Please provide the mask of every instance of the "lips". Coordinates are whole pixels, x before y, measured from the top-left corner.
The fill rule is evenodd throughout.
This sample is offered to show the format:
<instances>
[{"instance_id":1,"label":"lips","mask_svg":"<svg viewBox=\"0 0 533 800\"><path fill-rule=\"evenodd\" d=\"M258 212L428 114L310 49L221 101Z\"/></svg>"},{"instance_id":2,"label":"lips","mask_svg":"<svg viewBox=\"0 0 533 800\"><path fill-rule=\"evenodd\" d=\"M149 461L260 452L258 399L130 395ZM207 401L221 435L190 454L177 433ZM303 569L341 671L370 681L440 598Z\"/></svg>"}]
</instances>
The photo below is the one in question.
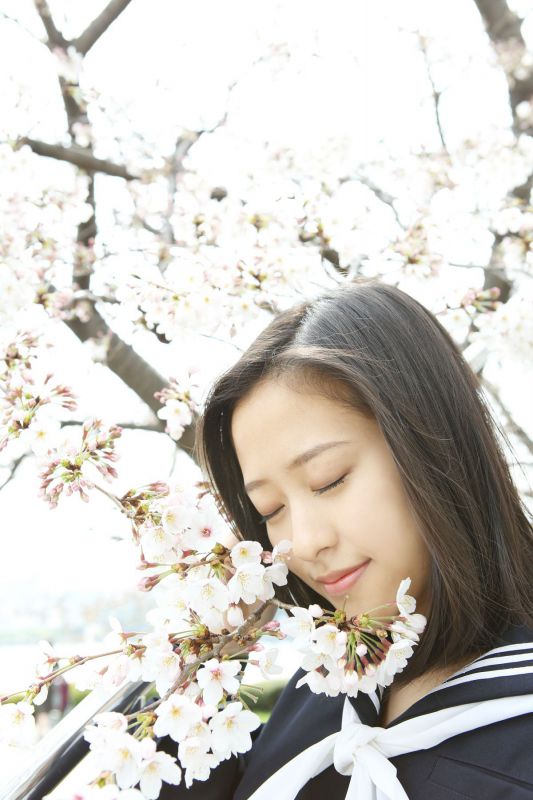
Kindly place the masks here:
<instances>
[{"instance_id":1,"label":"lips","mask_svg":"<svg viewBox=\"0 0 533 800\"><path fill-rule=\"evenodd\" d=\"M347 570L329 573L316 579L324 586L324 590L330 595L341 595L346 593L362 575L370 562L370 558L369 560ZM328 578L327 582L324 578Z\"/></svg>"}]
</instances>

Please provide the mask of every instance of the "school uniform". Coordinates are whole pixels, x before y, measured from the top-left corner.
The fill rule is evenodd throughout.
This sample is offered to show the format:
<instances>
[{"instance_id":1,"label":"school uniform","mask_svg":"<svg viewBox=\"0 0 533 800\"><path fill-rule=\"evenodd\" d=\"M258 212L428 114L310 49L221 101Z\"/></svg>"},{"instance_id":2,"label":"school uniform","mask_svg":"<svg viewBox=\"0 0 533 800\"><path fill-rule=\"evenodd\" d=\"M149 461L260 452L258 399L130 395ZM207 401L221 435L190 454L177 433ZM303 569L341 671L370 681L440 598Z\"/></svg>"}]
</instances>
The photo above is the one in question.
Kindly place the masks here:
<instances>
[{"instance_id":1,"label":"school uniform","mask_svg":"<svg viewBox=\"0 0 533 800\"><path fill-rule=\"evenodd\" d=\"M533 800L533 631L514 625L493 648L433 689L385 727L379 725L380 702L383 690L350 698L343 694L333 698L312 693L307 686L294 687L305 671L299 669L284 688L268 721L254 732L252 750L221 762L205 782L194 781L190 788L164 785L161 800L362 800L461 800Z\"/></svg>"}]
</instances>

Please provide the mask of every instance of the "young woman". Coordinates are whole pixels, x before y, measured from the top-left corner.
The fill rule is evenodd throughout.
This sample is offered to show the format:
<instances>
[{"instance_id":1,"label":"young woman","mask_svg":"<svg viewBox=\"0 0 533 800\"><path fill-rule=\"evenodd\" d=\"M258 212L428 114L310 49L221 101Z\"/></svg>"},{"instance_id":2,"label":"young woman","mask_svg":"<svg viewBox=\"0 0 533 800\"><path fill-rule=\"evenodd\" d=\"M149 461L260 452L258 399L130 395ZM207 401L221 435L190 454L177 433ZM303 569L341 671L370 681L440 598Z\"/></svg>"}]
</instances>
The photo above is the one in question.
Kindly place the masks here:
<instances>
[{"instance_id":1,"label":"young woman","mask_svg":"<svg viewBox=\"0 0 533 800\"><path fill-rule=\"evenodd\" d=\"M284 538L293 544L288 585L278 595L285 601L302 606L317 602L328 609L343 607L353 615L393 600L400 581L409 576L418 609L429 620L412 657L387 689L351 698L313 694L306 685L296 688L302 669L289 681L268 722L257 730L251 752L221 763L207 782L165 789L167 797L299 800L375 798L520 800L533 797L533 544L531 523L514 485L496 434L497 428L480 393L479 381L438 319L405 292L373 279L363 279L291 308L274 319L237 362L212 387L199 428L198 455L237 537L259 540L267 550ZM344 727L347 711L367 739L394 728L398 735L391 750L374 743L381 754L377 769L365 763L358 772L357 787L351 779L355 757L315 760L323 742ZM494 722L484 711L499 697L508 707L509 718ZM436 727L448 710L455 721L462 711L460 731Z\"/></svg>"}]
</instances>

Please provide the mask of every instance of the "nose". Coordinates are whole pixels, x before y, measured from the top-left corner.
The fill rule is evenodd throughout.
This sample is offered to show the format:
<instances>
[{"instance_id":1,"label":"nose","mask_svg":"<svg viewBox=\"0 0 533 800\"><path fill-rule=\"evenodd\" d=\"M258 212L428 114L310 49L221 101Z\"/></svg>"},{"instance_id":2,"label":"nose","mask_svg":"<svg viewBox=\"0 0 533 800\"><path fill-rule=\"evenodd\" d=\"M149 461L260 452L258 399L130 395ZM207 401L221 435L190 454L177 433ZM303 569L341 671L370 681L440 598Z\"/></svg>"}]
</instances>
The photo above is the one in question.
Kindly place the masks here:
<instances>
[{"instance_id":1,"label":"nose","mask_svg":"<svg viewBox=\"0 0 533 800\"><path fill-rule=\"evenodd\" d=\"M337 536L331 514L327 517L318 513L316 509L302 503L293 507L291 515L291 530L292 552L293 557L308 562L315 562L321 551L335 546L337 542Z\"/></svg>"}]
</instances>

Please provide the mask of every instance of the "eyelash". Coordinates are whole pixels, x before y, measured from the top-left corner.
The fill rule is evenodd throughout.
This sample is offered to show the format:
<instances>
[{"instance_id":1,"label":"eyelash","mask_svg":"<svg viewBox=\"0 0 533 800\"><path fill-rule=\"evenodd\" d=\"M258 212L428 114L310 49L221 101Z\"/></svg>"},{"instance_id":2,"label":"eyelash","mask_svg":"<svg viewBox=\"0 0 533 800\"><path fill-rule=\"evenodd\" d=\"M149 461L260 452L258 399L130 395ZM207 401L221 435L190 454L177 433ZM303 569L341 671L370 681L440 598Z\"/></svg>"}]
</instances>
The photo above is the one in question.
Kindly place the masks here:
<instances>
[{"instance_id":1,"label":"eyelash","mask_svg":"<svg viewBox=\"0 0 533 800\"><path fill-rule=\"evenodd\" d=\"M334 488L339 485L342 484L347 476L345 475L340 478L327 486L317 490L315 490L314 494L321 494L329 490ZM280 509L270 514L262 516L259 520L260 524L264 524L270 520Z\"/></svg>"}]
</instances>

